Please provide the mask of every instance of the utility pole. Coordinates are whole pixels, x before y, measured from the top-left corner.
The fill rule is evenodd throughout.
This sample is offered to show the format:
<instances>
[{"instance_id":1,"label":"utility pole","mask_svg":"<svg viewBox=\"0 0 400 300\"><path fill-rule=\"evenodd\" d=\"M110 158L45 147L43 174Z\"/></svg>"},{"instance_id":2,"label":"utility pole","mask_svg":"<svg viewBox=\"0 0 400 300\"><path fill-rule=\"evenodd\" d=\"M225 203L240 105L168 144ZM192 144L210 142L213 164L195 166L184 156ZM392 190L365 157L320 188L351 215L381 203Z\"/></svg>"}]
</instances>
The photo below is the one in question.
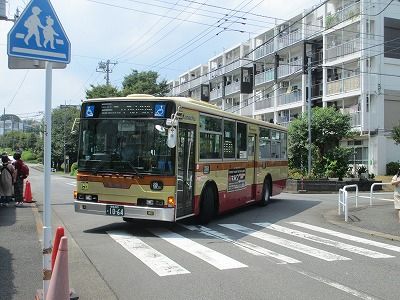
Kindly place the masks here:
<instances>
[{"instance_id":1,"label":"utility pole","mask_svg":"<svg viewBox=\"0 0 400 300\"><path fill-rule=\"evenodd\" d=\"M110 65L114 66L118 63L116 62L112 62L109 60L105 61L105 62L103 61L99 62L97 69L96 67L96 72L99 72L106 73L105 77L104 77L106 80L106 84L109 85L110 83L109 74L112 73L112 68L110 68Z\"/></svg>"},{"instance_id":2,"label":"utility pole","mask_svg":"<svg viewBox=\"0 0 400 300\"><path fill-rule=\"evenodd\" d=\"M312 86L311 65L311 56L310 56L306 59L308 59L307 69L308 85L308 96L307 98L308 104L307 108L308 112L307 114L308 118L308 175L311 175L311 162L312 164L311 157L312 152L311 145L312 147L311 138L312 138L311 133L311 102Z\"/></svg>"}]
</instances>

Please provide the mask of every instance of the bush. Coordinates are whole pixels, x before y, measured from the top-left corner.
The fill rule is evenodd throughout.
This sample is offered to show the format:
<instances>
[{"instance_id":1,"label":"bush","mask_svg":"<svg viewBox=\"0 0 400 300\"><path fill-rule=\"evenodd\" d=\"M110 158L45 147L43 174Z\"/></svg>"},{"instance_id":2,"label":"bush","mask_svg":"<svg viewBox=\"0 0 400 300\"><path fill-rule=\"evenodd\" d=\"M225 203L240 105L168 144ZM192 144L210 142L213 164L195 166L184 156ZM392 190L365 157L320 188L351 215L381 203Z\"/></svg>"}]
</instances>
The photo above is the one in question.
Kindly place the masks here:
<instances>
[{"instance_id":1,"label":"bush","mask_svg":"<svg viewBox=\"0 0 400 300\"><path fill-rule=\"evenodd\" d=\"M29 162L34 161L36 161L37 158L35 154L29 150L25 150L24 152L23 150L21 157L22 155L22 160Z\"/></svg>"},{"instance_id":2,"label":"bush","mask_svg":"<svg viewBox=\"0 0 400 300\"><path fill-rule=\"evenodd\" d=\"M305 177L303 173L302 174L301 170L297 169L289 169L288 176L288 178L297 180L301 179Z\"/></svg>"},{"instance_id":3,"label":"bush","mask_svg":"<svg viewBox=\"0 0 400 300\"><path fill-rule=\"evenodd\" d=\"M363 165L362 165L358 168L357 172L360 177L362 175L360 174L366 173L368 172L366 167Z\"/></svg>"},{"instance_id":4,"label":"bush","mask_svg":"<svg viewBox=\"0 0 400 300\"><path fill-rule=\"evenodd\" d=\"M398 171L400 167L400 162L391 162L386 165L386 175L393 175L397 174Z\"/></svg>"},{"instance_id":5,"label":"bush","mask_svg":"<svg viewBox=\"0 0 400 300\"><path fill-rule=\"evenodd\" d=\"M70 175L72 176L76 176L78 168L78 166L77 162L74 162L71 166L71 170Z\"/></svg>"}]
</instances>

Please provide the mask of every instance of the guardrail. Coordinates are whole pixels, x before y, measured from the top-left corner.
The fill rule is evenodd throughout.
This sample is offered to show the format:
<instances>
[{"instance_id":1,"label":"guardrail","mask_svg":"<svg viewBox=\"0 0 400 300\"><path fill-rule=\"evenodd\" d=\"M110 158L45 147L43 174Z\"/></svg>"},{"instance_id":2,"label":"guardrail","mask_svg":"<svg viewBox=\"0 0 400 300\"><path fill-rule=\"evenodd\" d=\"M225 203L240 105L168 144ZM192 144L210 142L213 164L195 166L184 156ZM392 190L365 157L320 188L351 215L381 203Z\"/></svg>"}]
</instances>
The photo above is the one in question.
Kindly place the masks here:
<instances>
[{"instance_id":1,"label":"guardrail","mask_svg":"<svg viewBox=\"0 0 400 300\"><path fill-rule=\"evenodd\" d=\"M355 196L349 196L351 197L355 197L356 208L358 205L358 185L354 184L355 185L347 185L340 189L339 190L338 209L338 215L341 215L342 210L343 211L345 216L345 222L349 221L348 220L348 200L349 198L347 189L350 188L355 188L356 191Z\"/></svg>"},{"instance_id":2,"label":"guardrail","mask_svg":"<svg viewBox=\"0 0 400 300\"><path fill-rule=\"evenodd\" d=\"M374 192L373 190L375 186L382 185L380 186L387 185L391 185L391 183L375 183L371 185L370 192L370 206L372 206L373 192ZM378 193L381 194L393 194L393 192L380 192L382 193ZM391 201L394 199L382 199L385 200L391 200Z\"/></svg>"}]
</instances>

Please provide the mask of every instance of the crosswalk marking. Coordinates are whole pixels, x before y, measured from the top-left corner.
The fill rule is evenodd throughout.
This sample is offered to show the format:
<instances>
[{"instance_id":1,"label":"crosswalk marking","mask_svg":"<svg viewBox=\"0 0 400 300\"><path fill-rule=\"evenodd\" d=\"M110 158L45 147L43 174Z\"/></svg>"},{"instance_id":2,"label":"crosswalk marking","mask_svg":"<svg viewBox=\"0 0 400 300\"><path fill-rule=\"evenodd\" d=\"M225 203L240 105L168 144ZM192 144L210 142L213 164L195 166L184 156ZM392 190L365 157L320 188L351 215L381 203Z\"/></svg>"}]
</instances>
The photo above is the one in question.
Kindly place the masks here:
<instances>
[{"instance_id":1,"label":"crosswalk marking","mask_svg":"<svg viewBox=\"0 0 400 300\"><path fill-rule=\"evenodd\" d=\"M322 250L292 241L272 235L239 225L235 224L218 224L222 226L238 232L252 236L256 238L276 244L299 252L327 261L346 260L350 260L352 259L342 256L338 255Z\"/></svg>"},{"instance_id":2,"label":"crosswalk marking","mask_svg":"<svg viewBox=\"0 0 400 300\"><path fill-rule=\"evenodd\" d=\"M300 263L301 261L275 252L270 250L248 242L244 241L233 240L233 239L224 234L206 227L202 226L191 226L183 225L183 227L193 231L197 231L205 235L219 239L232 244L238 247L248 253L258 256L267 256L272 258L276 260L281 264L292 263Z\"/></svg>"},{"instance_id":3,"label":"crosswalk marking","mask_svg":"<svg viewBox=\"0 0 400 300\"><path fill-rule=\"evenodd\" d=\"M149 231L175 246L193 255L217 268L221 270L240 268L248 267L246 265L229 257L195 242L176 233L160 228L148 228Z\"/></svg>"},{"instance_id":4,"label":"crosswalk marking","mask_svg":"<svg viewBox=\"0 0 400 300\"><path fill-rule=\"evenodd\" d=\"M160 276L164 276L184 274L190 273L190 272L164 255L142 241L140 239L125 232L119 231L108 231L108 235L127 250L135 256L156 273Z\"/></svg>"},{"instance_id":5,"label":"crosswalk marking","mask_svg":"<svg viewBox=\"0 0 400 300\"><path fill-rule=\"evenodd\" d=\"M350 235L327 229L312 225L300 222L289 222L287 223L292 224L301 227L319 232L324 233L335 236L340 238L349 240L369 245L386 249L391 250L396 252L400 252L400 247L387 244L370 240Z\"/></svg>"},{"instance_id":6,"label":"crosswalk marking","mask_svg":"<svg viewBox=\"0 0 400 300\"><path fill-rule=\"evenodd\" d=\"M340 242L328 239L303 232L295 230L274 224L269 223L265 222L263 223L253 223L255 225L274 230L280 232L298 237L318 243L327 245L335 247L344 250L369 257L376 258L392 258L393 256L374 251Z\"/></svg>"}]
</instances>

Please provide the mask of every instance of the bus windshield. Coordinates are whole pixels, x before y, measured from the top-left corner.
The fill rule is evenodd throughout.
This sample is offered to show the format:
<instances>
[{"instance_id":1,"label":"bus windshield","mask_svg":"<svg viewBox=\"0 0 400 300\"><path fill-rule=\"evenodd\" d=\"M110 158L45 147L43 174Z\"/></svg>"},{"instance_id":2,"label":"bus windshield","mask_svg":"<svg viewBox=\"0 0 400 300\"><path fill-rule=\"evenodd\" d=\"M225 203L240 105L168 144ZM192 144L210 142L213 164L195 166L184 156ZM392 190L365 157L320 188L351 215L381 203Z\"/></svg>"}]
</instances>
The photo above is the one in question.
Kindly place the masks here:
<instances>
[{"instance_id":1,"label":"bus windshield","mask_svg":"<svg viewBox=\"0 0 400 300\"><path fill-rule=\"evenodd\" d=\"M167 131L165 127L165 119L86 119L81 121L79 156L78 161L78 169L81 171L88 171L94 173L108 173L131 174L137 175L146 174L173 175L175 164L175 149L170 149L167 145Z\"/></svg>"}]
</instances>

